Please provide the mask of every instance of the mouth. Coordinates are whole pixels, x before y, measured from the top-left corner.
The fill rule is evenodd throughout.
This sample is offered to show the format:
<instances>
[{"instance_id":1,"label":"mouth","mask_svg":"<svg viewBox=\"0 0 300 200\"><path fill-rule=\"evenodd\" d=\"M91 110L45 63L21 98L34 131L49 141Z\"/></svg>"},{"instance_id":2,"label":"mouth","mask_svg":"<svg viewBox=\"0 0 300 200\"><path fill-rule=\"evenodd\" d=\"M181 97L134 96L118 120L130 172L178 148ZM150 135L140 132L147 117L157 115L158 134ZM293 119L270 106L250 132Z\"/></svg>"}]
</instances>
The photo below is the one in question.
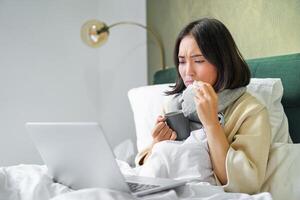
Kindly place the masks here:
<instances>
[{"instance_id":1,"label":"mouth","mask_svg":"<svg viewBox=\"0 0 300 200\"><path fill-rule=\"evenodd\" d=\"M193 84L194 81L192 80L188 80L186 81L185 82L186 87L187 86Z\"/></svg>"}]
</instances>

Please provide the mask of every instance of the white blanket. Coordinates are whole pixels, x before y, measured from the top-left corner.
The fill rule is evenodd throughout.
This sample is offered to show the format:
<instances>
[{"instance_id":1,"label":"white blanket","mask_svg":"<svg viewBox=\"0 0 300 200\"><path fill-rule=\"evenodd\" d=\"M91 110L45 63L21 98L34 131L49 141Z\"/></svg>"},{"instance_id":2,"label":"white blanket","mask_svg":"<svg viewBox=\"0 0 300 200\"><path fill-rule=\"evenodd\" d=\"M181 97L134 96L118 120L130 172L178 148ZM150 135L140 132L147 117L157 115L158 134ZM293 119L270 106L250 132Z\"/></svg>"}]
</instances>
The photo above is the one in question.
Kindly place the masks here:
<instances>
[{"instance_id":1,"label":"white blanket","mask_svg":"<svg viewBox=\"0 0 300 200\"><path fill-rule=\"evenodd\" d=\"M19 165L4 168L0 168L0 200L79 200L94 200L103 199L108 200L117 199L124 200L135 199L129 194L101 188L73 191L65 186L57 183L54 183L47 173L47 169L45 166L33 165ZM146 196L140 199L144 200L167 199L173 200L182 199L246 199L267 200L272 199L269 193L262 193L250 196L251 195L236 193L227 193L223 192L222 187L214 186L201 182L193 182L177 189ZM119 163L123 172L127 171L133 174L133 170L123 161L119 161Z\"/></svg>"},{"instance_id":2,"label":"white blanket","mask_svg":"<svg viewBox=\"0 0 300 200\"><path fill-rule=\"evenodd\" d=\"M140 167L132 168L125 160L133 156L128 154L124 154L128 149L133 152L129 145L122 145L114 149L118 158L123 157L123 161L116 160L123 174L128 175L137 175L157 177L169 177L179 179L187 179L191 180L189 183L176 189L145 196L139 199L143 200L168 199L172 200L183 199L195 199L199 200L204 199L259 199L267 200L272 199L270 193L261 193L256 195L252 195L237 193L224 193L222 186L213 186L211 163L209 157L208 148L205 134L201 133L192 132L190 137L184 142L163 142L153 148L153 154L146 163L149 163ZM106 199L104 200L116 199L125 200L134 198L131 194L100 188L87 189L74 191L63 185L54 182L49 175L47 167L39 165L20 165L0 168L0 200L87 200Z\"/></svg>"},{"instance_id":3,"label":"white blanket","mask_svg":"<svg viewBox=\"0 0 300 200\"><path fill-rule=\"evenodd\" d=\"M136 174L141 176L154 177L168 178L179 179L193 179L197 178L198 180L203 182L207 182L213 185L216 185L210 157L206 134L203 129L199 129L191 132L190 136L184 141L172 141L168 140L155 144L152 150L151 154L143 166L136 168Z\"/></svg>"}]
</instances>

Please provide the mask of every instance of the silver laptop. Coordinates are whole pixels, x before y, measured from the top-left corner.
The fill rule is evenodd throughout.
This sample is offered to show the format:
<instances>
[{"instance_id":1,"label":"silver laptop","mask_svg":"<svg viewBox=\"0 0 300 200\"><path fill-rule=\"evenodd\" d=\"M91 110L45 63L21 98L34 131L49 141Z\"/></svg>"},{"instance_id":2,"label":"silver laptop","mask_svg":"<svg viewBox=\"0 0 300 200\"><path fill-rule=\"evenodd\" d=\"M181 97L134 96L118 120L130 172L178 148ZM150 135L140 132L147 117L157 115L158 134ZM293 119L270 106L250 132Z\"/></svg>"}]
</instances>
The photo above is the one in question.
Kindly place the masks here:
<instances>
[{"instance_id":1,"label":"silver laptop","mask_svg":"<svg viewBox=\"0 0 300 200\"><path fill-rule=\"evenodd\" d=\"M91 122L87 123L67 122L27 122L26 127L31 136L34 143L48 169L50 174L55 181L68 186L73 189L93 188L98 187L103 188L107 188L130 193L137 197L183 185L187 182L182 179L182 181L170 179L141 177L139 176L128 176L124 177L119 168L112 150L101 128L97 123Z\"/></svg>"}]
</instances>

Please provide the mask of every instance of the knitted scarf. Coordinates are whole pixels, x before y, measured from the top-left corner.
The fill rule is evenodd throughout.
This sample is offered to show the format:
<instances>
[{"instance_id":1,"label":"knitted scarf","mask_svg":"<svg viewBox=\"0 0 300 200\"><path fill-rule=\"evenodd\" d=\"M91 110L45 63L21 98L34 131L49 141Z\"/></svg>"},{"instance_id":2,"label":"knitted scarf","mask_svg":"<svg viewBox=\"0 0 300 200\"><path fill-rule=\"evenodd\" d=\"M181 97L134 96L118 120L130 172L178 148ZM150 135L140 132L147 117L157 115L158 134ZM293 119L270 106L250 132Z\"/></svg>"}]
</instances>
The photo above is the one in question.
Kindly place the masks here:
<instances>
[{"instance_id":1,"label":"knitted scarf","mask_svg":"<svg viewBox=\"0 0 300 200\"><path fill-rule=\"evenodd\" d=\"M201 128L202 124L197 114L196 107L194 100L195 93L193 85L191 84L181 93L173 97L172 101L169 102L167 106L168 106L168 110L172 112L181 110L183 112L184 116L188 118L190 122L194 122L198 124L199 125L194 128ZM235 101L246 91L246 87L239 87L241 88L231 89L226 89L218 93L217 92L218 98L218 112L219 120L221 120L220 117L223 116L223 111L231 104Z\"/></svg>"}]
</instances>

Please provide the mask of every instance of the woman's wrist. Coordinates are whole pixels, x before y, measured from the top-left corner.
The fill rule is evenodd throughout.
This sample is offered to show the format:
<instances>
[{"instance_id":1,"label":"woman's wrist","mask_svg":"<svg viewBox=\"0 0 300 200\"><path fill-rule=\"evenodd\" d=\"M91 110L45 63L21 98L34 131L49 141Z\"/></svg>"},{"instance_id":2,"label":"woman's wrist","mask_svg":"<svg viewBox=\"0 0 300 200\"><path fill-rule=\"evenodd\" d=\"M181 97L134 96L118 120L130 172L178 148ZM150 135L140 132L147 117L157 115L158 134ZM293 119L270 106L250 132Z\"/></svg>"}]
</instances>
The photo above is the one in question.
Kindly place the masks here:
<instances>
[{"instance_id":1,"label":"woman's wrist","mask_svg":"<svg viewBox=\"0 0 300 200\"><path fill-rule=\"evenodd\" d=\"M208 123L203 123L204 128L208 128L215 127L221 124L220 123L218 120L218 118L208 121L206 122Z\"/></svg>"},{"instance_id":2,"label":"woman's wrist","mask_svg":"<svg viewBox=\"0 0 300 200\"><path fill-rule=\"evenodd\" d=\"M204 125L205 132L209 133L211 134L220 132L222 130L223 132L223 128L219 122L215 123L213 123L208 125Z\"/></svg>"}]
</instances>

